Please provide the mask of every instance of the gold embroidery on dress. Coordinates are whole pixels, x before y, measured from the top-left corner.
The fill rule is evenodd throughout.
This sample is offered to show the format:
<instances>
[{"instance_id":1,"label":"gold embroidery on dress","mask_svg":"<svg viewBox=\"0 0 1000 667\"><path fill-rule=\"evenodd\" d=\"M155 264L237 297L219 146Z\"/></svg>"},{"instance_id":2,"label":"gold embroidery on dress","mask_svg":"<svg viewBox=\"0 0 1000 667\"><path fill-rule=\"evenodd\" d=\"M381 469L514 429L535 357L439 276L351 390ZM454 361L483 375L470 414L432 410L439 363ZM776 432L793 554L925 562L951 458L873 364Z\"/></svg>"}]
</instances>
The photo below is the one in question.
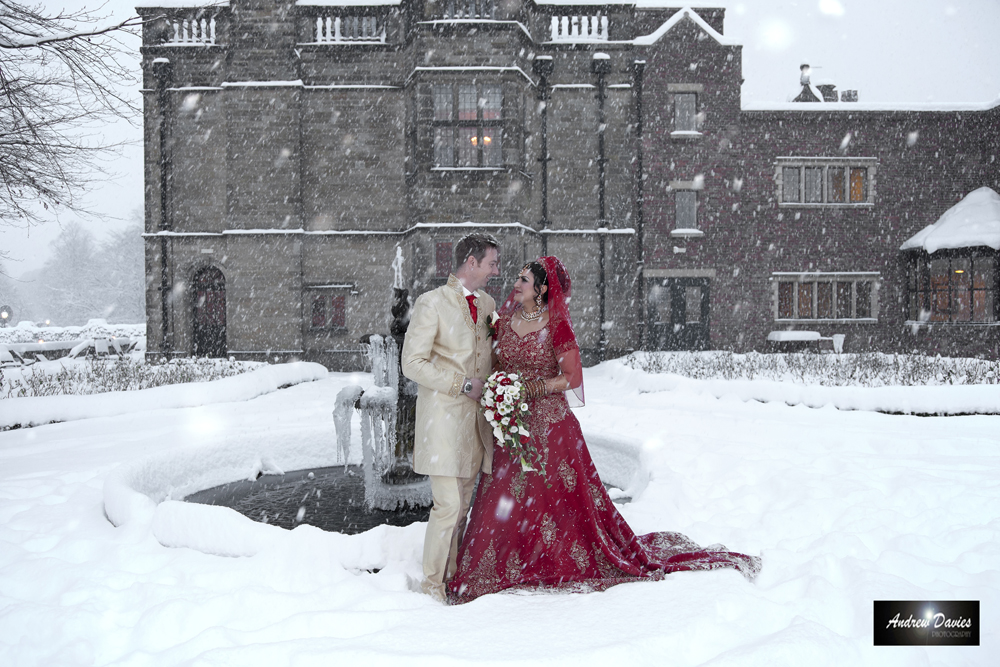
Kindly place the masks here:
<instances>
[{"instance_id":1,"label":"gold embroidery on dress","mask_svg":"<svg viewBox=\"0 0 1000 667\"><path fill-rule=\"evenodd\" d=\"M543 543L547 546L551 545L556 540L557 526L552 516L546 513L542 518L540 530Z\"/></svg>"},{"instance_id":2,"label":"gold embroidery on dress","mask_svg":"<svg viewBox=\"0 0 1000 667\"><path fill-rule=\"evenodd\" d=\"M521 560L517 552L512 552L506 563L506 572L505 572L508 583L513 584L517 583L519 581L523 567Z\"/></svg>"},{"instance_id":3,"label":"gold embroidery on dress","mask_svg":"<svg viewBox=\"0 0 1000 667\"><path fill-rule=\"evenodd\" d=\"M590 494L595 506L599 510L605 510L604 495L600 488L592 484L589 485Z\"/></svg>"},{"instance_id":4,"label":"gold embroidery on dress","mask_svg":"<svg viewBox=\"0 0 1000 667\"><path fill-rule=\"evenodd\" d=\"M511 491L514 495L515 501L520 502L523 500L524 495L527 485L525 475L519 471L513 472L513 478L511 482Z\"/></svg>"},{"instance_id":5,"label":"gold embroidery on dress","mask_svg":"<svg viewBox=\"0 0 1000 667\"><path fill-rule=\"evenodd\" d=\"M611 564L600 545L595 543L591 545L591 553L593 553L597 568L599 573L602 578L608 578L626 576L620 569Z\"/></svg>"},{"instance_id":6,"label":"gold embroidery on dress","mask_svg":"<svg viewBox=\"0 0 1000 667\"><path fill-rule=\"evenodd\" d=\"M580 572L584 573L587 569L590 563L590 559L586 549L578 542L574 542L570 550L570 555Z\"/></svg>"},{"instance_id":7,"label":"gold embroidery on dress","mask_svg":"<svg viewBox=\"0 0 1000 667\"><path fill-rule=\"evenodd\" d=\"M497 573L497 556L495 547L492 541L484 552L477 566L466 579L470 584L470 590L467 594L477 596L497 590L500 579Z\"/></svg>"},{"instance_id":8,"label":"gold embroidery on dress","mask_svg":"<svg viewBox=\"0 0 1000 667\"><path fill-rule=\"evenodd\" d=\"M577 479L576 472L565 460L559 463L558 472L559 476L568 491L571 492L575 490Z\"/></svg>"}]
</instances>

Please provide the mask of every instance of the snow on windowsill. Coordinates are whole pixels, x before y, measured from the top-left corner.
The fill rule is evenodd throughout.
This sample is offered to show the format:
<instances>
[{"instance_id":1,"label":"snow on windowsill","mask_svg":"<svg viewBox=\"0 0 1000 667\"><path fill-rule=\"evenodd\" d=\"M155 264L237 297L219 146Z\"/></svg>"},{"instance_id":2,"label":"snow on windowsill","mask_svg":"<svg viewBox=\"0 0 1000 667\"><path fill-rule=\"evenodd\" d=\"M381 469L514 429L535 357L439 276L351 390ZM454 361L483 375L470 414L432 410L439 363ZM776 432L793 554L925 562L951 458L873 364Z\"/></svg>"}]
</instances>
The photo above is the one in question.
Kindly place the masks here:
<instances>
[{"instance_id":1,"label":"snow on windowsill","mask_svg":"<svg viewBox=\"0 0 1000 667\"><path fill-rule=\"evenodd\" d=\"M700 238L706 235L704 232L700 230L692 228L680 228L671 230L670 237L681 238Z\"/></svg>"},{"instance_id":2,"label":"snow on windowsill","mask_svg":"<svg viewBox=\"0 0 1000 667\"><path fill-rule=\"evenodd\" d=\"M432 167L430 171L439 172L500 172L505 171L505 167Z\"/></svg>"},{"instance_id":3,"label":"snow on windowsill","mask_svg":"<svg viewBox=\"0 0 1000 667\"><path fill-rule=\"evenodd\" d=\"M984 327L996 327L1000 326L1000 322L974 322L970 321L958 322L924 321L918 321L908 320L903 323L904 327L919 328L925 328L929 330L935 327L951 328L958 327L973 327L977 328Z\"/></svg>"},{"instance_id":4,"label":"snow on windowsill","mask_svg":"<svg viewBox=\"0 0 1000 667\"><path fill-rule=\"evenodd\" d=\"M804 319L781 318L774 320L775 324L786 324L807 325L811 324L815 325L820 324L878 324L877 318L847 318L825 319L818 318Z\"/></svg>"},{"instance_id":5,"label":"snow on windowsill","mask_svg":"<svg viewBox=\"0 0 1000 667\"><path fill-rule=\"evenodd\" d=\"M699 131L677 130L679 131L672 131L670 134L671 138L678 139L700 139L705 135Z\"/></svg>"},{"instance_id":6,"label":"snow on windowsill","mask_svg":"<svg viewBox=\"0 0 1000 667\"><path fill-rule=\"evenodd\" d=\"M874 208L874 202L848 202L842 203L828 202L824 203L818 202L779 202L779 208L808 208L812 209L821 208Z\"/></svg>"}]
</instances>

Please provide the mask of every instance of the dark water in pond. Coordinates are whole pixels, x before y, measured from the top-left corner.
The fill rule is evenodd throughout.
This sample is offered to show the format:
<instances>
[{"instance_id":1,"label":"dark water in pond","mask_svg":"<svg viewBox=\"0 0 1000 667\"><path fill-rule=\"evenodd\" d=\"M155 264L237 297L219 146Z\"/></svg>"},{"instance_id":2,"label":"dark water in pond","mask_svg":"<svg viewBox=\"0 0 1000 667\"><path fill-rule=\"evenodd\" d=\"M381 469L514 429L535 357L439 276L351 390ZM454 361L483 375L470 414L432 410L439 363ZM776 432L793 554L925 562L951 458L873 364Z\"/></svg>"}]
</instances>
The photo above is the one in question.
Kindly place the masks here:
<instances>
[{"instance_id":1,"label":"dark water in pond","mask_svg":"<svg viewBox=\"0 0 1000 667\"><path fill-rule=\"evenodd\" d=\"M189 502L230 507L253 520L276 525L289 529L301 524L308 524L327 531L354 534L364 532L379 525L405 526L415 522L427 520L430 508L405 508L394 511L368 510L364 504L363 470L358 466L338 466L289 472L283 475L264 475L254 481L244 480L229 483L189 495L184 499Z\"/></svg>"}]
</instances>

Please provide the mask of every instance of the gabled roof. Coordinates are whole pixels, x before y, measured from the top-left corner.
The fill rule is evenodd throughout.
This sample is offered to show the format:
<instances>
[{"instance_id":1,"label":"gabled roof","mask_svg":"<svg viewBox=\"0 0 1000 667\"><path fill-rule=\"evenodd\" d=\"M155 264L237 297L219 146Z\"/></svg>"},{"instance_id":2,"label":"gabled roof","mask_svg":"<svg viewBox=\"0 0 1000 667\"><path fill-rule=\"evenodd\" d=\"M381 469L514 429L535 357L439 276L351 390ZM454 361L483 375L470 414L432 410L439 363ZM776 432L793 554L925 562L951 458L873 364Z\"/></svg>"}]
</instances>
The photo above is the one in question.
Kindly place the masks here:
<instances>
[{"instance_id":1,"label":"gabled roof","mask_svg":"<svg viewBox=\"0 0 1000 667\"><path fill-rule=\"evenodd\" d=\"M688 6L678 11L672 16L655 31L647 35L634 38L633 43L637 45L651 45L655 43L678 24L685 19L693 21L697 26L721 45L736 45L736 42L725 37L710 25L695 11Z\"/></svg>"},{"instance_id":2,"label":"gabled roof","mask_svg":"<svg viewBox=\"0 0 1000 667\"><path fill-rule=\"evenodd\" d=\"M949 209L934 223L928 226L909 239L901 246L900 250L922 249L929 253L933 253L939 250L986 246L1000 251L1000 195L989 187L982 187L970 193L957 204Z\"/></svg>"}]
</instances>

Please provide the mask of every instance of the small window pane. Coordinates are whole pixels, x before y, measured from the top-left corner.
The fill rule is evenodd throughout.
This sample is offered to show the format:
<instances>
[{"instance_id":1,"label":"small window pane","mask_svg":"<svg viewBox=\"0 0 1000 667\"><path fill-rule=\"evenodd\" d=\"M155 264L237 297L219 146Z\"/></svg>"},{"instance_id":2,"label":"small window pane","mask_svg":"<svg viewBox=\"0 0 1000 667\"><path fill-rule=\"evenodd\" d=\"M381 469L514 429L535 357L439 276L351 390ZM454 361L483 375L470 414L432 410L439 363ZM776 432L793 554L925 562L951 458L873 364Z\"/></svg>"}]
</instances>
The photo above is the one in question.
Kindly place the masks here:
<instances>
[{"instance_id":1,"label":"small window pane","mask_svg":"<svg viewBox=\"0 0 1000 667\"><path fill-rule=\"evenodd\" d=\"M872 283L869 281L860 281L856 283L856 297L855 314L857 318L868 318L872 317L871 299L872 297Z\"/></svg>"},{"instance_id":2,"label":"small window pane","mask_svg":"<svg viewBox=\"0 0 1000 667\"><path fill-rule=\"evenodd\" d=\"M311 324L312 328L322 328L326 326L326 295L316 295L313 300L312 307L312 311Z\"/></svg>"},{"instance_id":3,"label":"small window pane","mask_svg":"<svg viewBox=\"0 0 1000 667\"><path fill-rule=\"evenodd\" d=\"M478 156L479 152L479 142L478 129L475 127L460 127L458 130L458 167L475 167L479 166Z\"/></svg>"},{"instance_id":4,"label":"small window pane","mask_svg":"<svg viewBox=\"0 0 1000 667\"><path fill-rule=\"evenodd\" d=\"M930 261L931 317L931 321L938 322L950 321L951 301L949 290L950 274L950 263L948 259L934 259Z\"/></svg>"},{"instance_id":5,"label":"small window pane","mask_svg":"<svg viewBox=\"0 0 1000 667\"><path fill-rule=\"evenodd\" d=\"M685 286L685 304L686 324L701 323L702 291L702 286Z\"/></svg>"},{"instance_id":6,"label":"small window pane","mask_svg":"<svg viewBox=\"0 0 1000 667\"><path fill-rule=\"evenodd\" d=\"M829 185L828 190L828 201L834 203L843 203L845 200L846 189L844 169L830 167L828 170Z\"/></svg>"},{"instance_id":7,"label":"small window pane","mask_svg":"<svg viewBox=\"0 0 1000 667\"><path fill-rule=\"evenodd\" d=\"M436 270L436 276L440 278L447 278L452 269L452 260L453 246L451 242L437 242L435 248Z\"/></svg>"},{"instance_id":8,"label":"small window pane","mask_svg":"<svg viewBox=\"0 0 1000 667\"><path fill-rule=\"evenodd\" d=\"M973 293L973 320L977 322L990 322L994 321L993 312L993 306L994 294L993 290L975 290Z\"/></svg>"},{"instance_id":9,"label":"small window pane","mask_svg":"<svg viewBox=\"0 0 1000 667\"><path fill-rule=\"evenodd\" d=\"M676 220L676 228L681 229L693 229L697 227L697 191L684 190L675 192Z\"/></svg>"},{"instance_id":10,"label":"small window pane","mask_svg":"<svg viewBox=\"0 0 1000 667\"><path fill-rule=\"evenodd\" d=\"M477 120L478 98L475 85L464 84L459 86L459 95L458 120Z\"/></svg>"},{"instance_id":11,"label":"small window pane","mask_svg":"<svg viewBox=\"0 0 1000 667\"><path fill-rule=\"evenodd\" d=\"M346 296L333 296L331 302L332 307L330 321L331 327L338 328L346 327Z\"/></svg>"},{"instance_id":12,"label":"small window pane","mask_svg":"<svg viewBox=\"0 0 1000 667\"><path fill-rule=\"evenodd\" d=\"M840 319L849 319L853 317L852 306L852 283L848 282L836 282L836 317Z\"/></svg>"},{"instance_id":13,"label":"small window pane","mask_svg":"<svg viewBox=\"0 0 1000 667\"><path fill-rule=\"evenodd\" d=\"M785 167L782 174L783 185L782 188L782 201L787 202L801 202L799 180L799 168Z\"/></svg>"},{"instance_id":14,"label":"small window pane","mask_svg":"<svg viewBox=\"0 0 1000 667\"><path fill-rule=\"evenodd\" d=\"M483 161L485 166L496 167L502 166L502 154L500 138L501 132L499 128L483 128L482 132L483 152Z\"/></svg>"},{"instance_id":15,"label":"small window pane","mask_svg":"<svg viewBox=\"0 0 1000 667\"><path fill-rule=\"evenodd\" d=\"M833 319L833 283L829 282L819 282L816 284L817 306L816 317L820 319Z\"/></svg>"},{"instance_id":16,"label":"small window pane","mask_svg":"<svg viewBox=\"0 0 1000 667\"><path fill-rule=\"evenodd\" d=\"M850 200L853 204L867 201L867 169L863 168L853 168L850 172Z\"/></svg>"},{"instance_id":17,"label":"small window pane","mask_svg":"<svg viewBox=\"0 0 1000 667\"><path fill-rule=\"evenodd\" d=\"M812 203L822 203L822 168L805 168L805 201Z\"/></svg>"},{"instance_id":18,"label":"small window pane","mask_svg":"<svg viewBox=\"0 0 1000 667\"><path fill-rule=\"evenodd\" d=\"M483 93L481 100L482 108L482 120L500 120L502 113L502 100L501 87L496 85L485 85L482 87Z\"/></svg>"},{"instance_id":19,"label":"small window pane","mask_svg":"<svg viewBox=\"0 0 1000 667\"><path fill-rule=\"evenodd\" d=\"M994 289L994 259L991 257L975 257L973 264L973 287L976 289Z\"/></svg>"},{"instance_id":20,"label":"small window pane","mask_svg":"<svg viewBox=\"0 0 1000 667\"><path fill-rule=\"evenodd\" d=\"M778 286L778 319L790 319L794 317L793 303L794 295L794 284L789 282L781 282Z\"/></svg>"},{"instance_id":21,"label":"small window pane","mask_svg":"<svg viewBox=\"0 0 1000 667\"><path fill-rule=\"evenodd\" d=\"M675 107L675 131L696 131L696 94L686 93L674 95Z\"/></svg>"},{"instance_id":22,"label":"small window pane","mask_svg":"<svg viewBox=\"0 0 1000 667\"><path fill-rule=\"evenodd\" d=\"M813 306L812 301L813 295L813 291L815 283L799 283L797 292L798 310L798 318L803 319L809 319L813 318Z\"/></svg>"},{"instance_id":23,"label":"small window pane","mask_svg":"<svg viewBox=\"0 0 1000 667\"><path fill-rule=\"evenodd\" d=\"M453 110L452 85L436 85L433 87L434 95L434 120L439 121L449 121L453 119Z\"/></svg>"},{"instance_id":24,"label":"small window pane","mask_svg":"<svg viewBox=\"0 0 1000 667\"><path fill-rule=\"evenodd\" d=\"M454 128L435 128L434 151L434 160L435 166L444 167L454 167L454 149L453 142Z\"/></svg>"}]
</instances>

